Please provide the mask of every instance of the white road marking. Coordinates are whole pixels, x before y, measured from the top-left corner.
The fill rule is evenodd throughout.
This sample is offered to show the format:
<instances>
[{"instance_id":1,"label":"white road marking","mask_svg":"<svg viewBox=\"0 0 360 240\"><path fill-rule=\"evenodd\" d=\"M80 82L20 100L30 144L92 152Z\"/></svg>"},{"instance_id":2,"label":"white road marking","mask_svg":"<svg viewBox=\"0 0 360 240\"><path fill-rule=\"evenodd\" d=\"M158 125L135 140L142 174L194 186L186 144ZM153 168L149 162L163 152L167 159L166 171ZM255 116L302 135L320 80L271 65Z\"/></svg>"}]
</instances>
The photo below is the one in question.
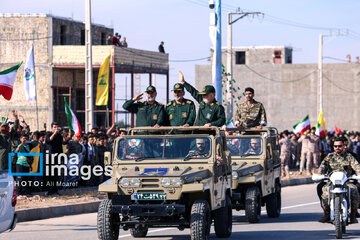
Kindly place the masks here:
<instances>
[{"instance_id":1,"label":"white road marking","mask_svg":"<svg viewBox=\"0 0 360 240\"><path fill-rule=\"evenodd\" d=\"M290 206L285 207L281 208L282 210L295 208L300 207L307 206L311 205L320 204L318 200L317 202L313 202L301 204ZM147 232L150 233L158 232L174 229L178 229L176 228L159 228L161 229L152 230ZM131 234L126 234L128 235L122 235L118 237L121 238L131 237ZM267 212L265 211L265 210L261 212L263 213ZM242 213L241 215L243 215Z\"/></svg>"}]
</instances>

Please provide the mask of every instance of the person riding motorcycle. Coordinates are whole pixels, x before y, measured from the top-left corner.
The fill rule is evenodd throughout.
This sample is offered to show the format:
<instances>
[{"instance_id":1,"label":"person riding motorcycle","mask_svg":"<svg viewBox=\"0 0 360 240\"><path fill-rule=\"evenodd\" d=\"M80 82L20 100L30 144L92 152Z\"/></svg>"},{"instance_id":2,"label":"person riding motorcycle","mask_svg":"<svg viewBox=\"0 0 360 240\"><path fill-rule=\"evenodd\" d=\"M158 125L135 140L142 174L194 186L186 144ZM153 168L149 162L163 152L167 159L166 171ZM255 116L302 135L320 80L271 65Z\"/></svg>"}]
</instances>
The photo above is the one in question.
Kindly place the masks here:
<instances>
[{"instance_id":1,"label":"person riding motorcycle","mask_svg":"<svg viewBox=\"0 0 360 240\"><path fill-rule=\"evenodd\" d=\"M319 173L325 175L330 175L334 172L344 172L349 178L354 170L355 174L360 176L360 165L352 155L343 151L344 141L340 138L336 138L334 142L334 152L329 154L322 162L319 168ZM350 189L351 206L350 223L357 223L356 215L359 204L359 194L357 188L354 184L350 183L345 183ZM318 221L324 223L330 221L330 207L328 201L328 188L330 184L329 182L322 187L321 200L321 205L325 214Z\"/></svg>"}]
</instances>

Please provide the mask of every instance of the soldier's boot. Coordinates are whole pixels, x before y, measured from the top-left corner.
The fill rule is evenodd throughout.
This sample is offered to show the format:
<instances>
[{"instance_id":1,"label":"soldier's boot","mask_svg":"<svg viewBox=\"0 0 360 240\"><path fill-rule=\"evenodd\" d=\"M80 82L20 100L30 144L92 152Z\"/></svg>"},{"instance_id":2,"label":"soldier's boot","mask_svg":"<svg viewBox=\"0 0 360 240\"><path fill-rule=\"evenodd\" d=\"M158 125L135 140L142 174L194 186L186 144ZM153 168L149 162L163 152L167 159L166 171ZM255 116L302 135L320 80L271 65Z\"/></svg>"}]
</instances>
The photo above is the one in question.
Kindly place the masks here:
<instances>
[{"instance_id":1,"label":"soldier's boot","mask_svg":"<svg viewBox=\"0 0 360 240\"><path fill-rule=\"evenodd\" d=\"M357 209L351 209L350 218L350 223L358 223L358 220L356 219Z\"/></svg>"},{"instance_id":2,"label":"soldier's boot","mask_svg":"<svg viewBox=\"0 0 360 240\"><path fill-rule=\"evenodd\" d=\"M306 174L308 175L312 175L311 170L306 170Z\"/></svg>"},{"instance_id":3,"label":"soldier's boot","mask_svg":"<svg viewBox=\"0 0 360 240\"><path fill-rule=\"evenodd\" d=\"M324 207L322 207L324 212L324 214L318 221L321 223L326 223L330 221L330 213L329 209L328 209Z\"/></svg>"}]
</instances>

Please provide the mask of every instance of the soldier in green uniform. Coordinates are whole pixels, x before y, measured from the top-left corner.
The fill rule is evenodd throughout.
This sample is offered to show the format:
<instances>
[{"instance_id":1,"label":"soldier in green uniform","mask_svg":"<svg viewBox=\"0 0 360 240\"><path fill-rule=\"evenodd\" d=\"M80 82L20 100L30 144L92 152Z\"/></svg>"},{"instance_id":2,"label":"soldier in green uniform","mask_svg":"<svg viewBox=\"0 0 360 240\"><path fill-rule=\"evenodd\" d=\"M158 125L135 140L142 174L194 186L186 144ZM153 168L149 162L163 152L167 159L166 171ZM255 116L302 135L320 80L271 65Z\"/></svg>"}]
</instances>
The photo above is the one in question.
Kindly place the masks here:
<instances>
[{"instance_id":1,"label":"soldier in green uniform","mask_svg":"<svg viewBox=\"0 0 360 240\"><path fill-rule=\"evenodd\" d=\"M184 76L180 70L179 73L180 80L183 84L185 88L199 104L199 108L197 116L195 123L195 126L208 126L206 127L215 126L220 127L224 125L226 121L224 107L220 103L216 101L215 96L215 88L210 85L205 86L205 87L201 93L184 80Z\"/></svg>"},{"instance_id":2,"label":"soldier in green uniform","mask_svg":"<svg viewBox=\"0 0 360 240\"><path fill-rule=\"evenodd\" d=\"M357 175L360 175L360 165L352 155L346 152L343 152L343 146L344 144L342 138L336 138L334 142L334 152L329 154L322 162L319 168L319 173L329 175L334 172L344 172L348 176L350 176L353 170ZM350 223L357 223L356 215L359 204L359 194L357 188L354 184L350 183L345 184L350 188L351 206ZM328 203L328 188L330 183L326 183L322 188L321 199L321 204L324 211L324 216L318 220L320 222L328 222L330 219L330 207Z\"/></svg>"},{"instance_id":3,"label":"soldier in green uniform","mask_svg":"<svg viewBox=\"0 0 360 240\"><path fill-rule=\"evenodd\" d=\"M179 83L176 83L173 88L174 94L174 100L173 100L168 103L166 108L167 118L169 122L170 126L185 126L183 127L193 126L195 121L196 113L195 105L194 105L193 101L184 98L185 93L183 84Z\"/></svg>"},{"instance_id":4,"label":"soldier in green uniform","mask_svg":"<svg viewBox=\"0 0 360 240\"><path fill-rule=\"evenodd\" d=\"M145 91L146 93L147 101L139 101L142 99L143 93L137 96L132 99L127 101L123 104L123 108L128 111L132 113L136 113L136 127L146 126L150 126L159 127L164 125L165 114L164 105L160 103L155 100L157 95L156 88L153 86L148 86Z\"/></svg>"},{"instance_id":5,"label":"soldier in green uniform","mask_svg":"<svg viewBox=\"0 0 360 240\"><path fill-rule=\"evenodd\" d=\"M244 90L246 91L245 92L246 102L240 104L237 110L235 117L235 125L240 128L249 128L254 127L261 128L267 124L266 119L266 114L265 109L262 103L258 102L253 99L254 95L254 89L249 87Z\"/></svg>"}]
</instances>

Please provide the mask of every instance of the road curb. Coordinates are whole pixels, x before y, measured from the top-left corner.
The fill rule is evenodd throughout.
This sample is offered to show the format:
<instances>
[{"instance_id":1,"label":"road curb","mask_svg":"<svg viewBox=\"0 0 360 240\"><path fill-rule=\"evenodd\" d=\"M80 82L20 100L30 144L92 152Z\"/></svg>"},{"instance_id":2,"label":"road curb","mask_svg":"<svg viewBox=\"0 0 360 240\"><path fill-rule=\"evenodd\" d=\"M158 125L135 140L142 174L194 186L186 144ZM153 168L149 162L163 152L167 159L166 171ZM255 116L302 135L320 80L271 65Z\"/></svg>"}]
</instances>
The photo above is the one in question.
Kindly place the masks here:
<instances>
[{"instance_id":1,"label":"road curb","mask_svg":"<svg viewBox=\"0 0 360 240\"><path fill-rule=\"evenodd\" d=\"M282 179L281 181L281 185L282 187L291 186L307 184L313 183L313 181L311 177L308 177L306 178L287 179Z\"/></svg>"},{"instance_id":2,"label":"road curb","mask_svg":"<svg viewBox=\"0 0 360 240\"><path fill-rule=\"evenodd\" d=\"M45 208L24 209L16 211L18 218L18 222L21 222L37 220L63 216L68 215L78 214L89 213L97 212L98 208L99 205L101 201L94 201L96 202L81 203L77 204L57 206Z\"/></svg>"}]
</instances>

